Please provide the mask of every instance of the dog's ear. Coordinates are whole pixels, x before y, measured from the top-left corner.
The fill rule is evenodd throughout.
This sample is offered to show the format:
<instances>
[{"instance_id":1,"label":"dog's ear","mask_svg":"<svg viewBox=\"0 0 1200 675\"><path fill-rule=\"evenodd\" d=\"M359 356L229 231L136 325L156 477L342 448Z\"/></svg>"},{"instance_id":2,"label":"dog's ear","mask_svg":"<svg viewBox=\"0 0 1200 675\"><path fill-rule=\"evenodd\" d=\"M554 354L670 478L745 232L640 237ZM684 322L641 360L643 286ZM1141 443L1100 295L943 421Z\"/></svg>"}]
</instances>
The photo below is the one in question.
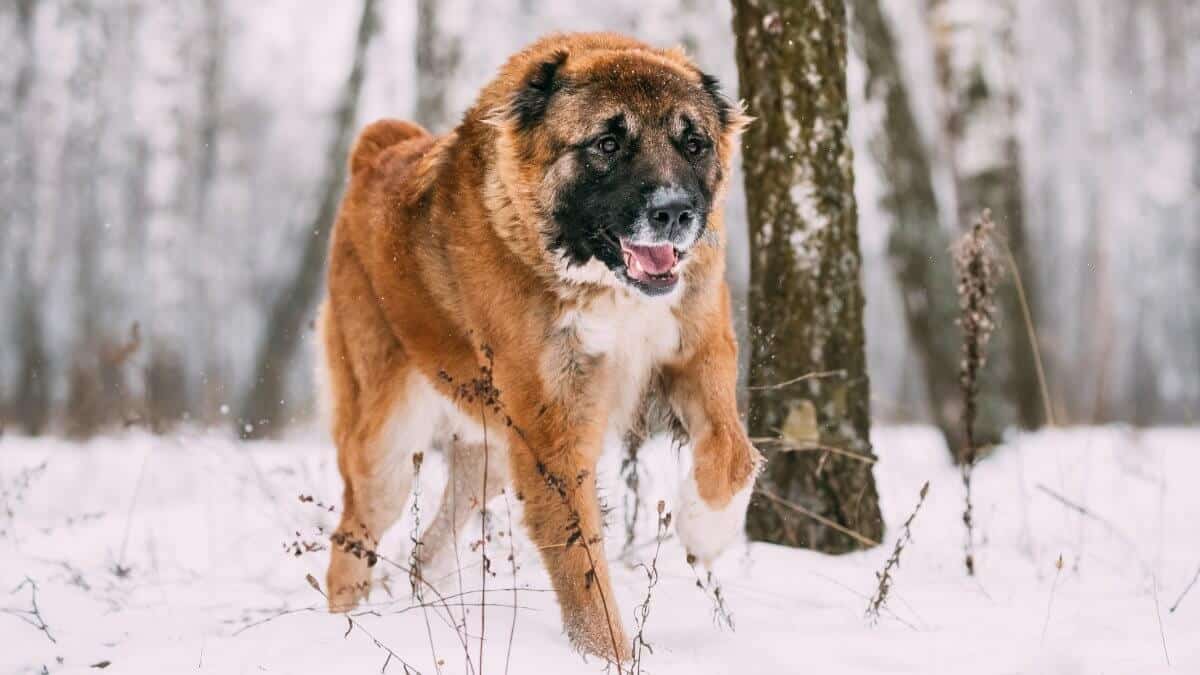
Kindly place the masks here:
<instances>
[{"instance_id":1,"label":"dog's ear","mask_svg":"<svg viewBox=\"0 0 1200 675\"><path fill-rule=\"evenodd\" d=\"M706 73L701 72L701 84L703 89L711 98L716 107L719 121L722 128L727 134L737 135L754 119L746 114L742 105L731 102L722 92L720 83L716 77Z\"/></svg>"},{"instance_id":2,"label":"dog's ear","mask_svg":"<svg viewBox=\"0 0 1200 675\"><path fill-rule=\"evenodd\" d=\"M540 122L554 93L560 89L563 83L559 70L569 56L565 50L558 50L549 58L537 64L526 73L521 86L511 102L510 112L519 130L525 131Z\"/></svg>"}]
</instances>

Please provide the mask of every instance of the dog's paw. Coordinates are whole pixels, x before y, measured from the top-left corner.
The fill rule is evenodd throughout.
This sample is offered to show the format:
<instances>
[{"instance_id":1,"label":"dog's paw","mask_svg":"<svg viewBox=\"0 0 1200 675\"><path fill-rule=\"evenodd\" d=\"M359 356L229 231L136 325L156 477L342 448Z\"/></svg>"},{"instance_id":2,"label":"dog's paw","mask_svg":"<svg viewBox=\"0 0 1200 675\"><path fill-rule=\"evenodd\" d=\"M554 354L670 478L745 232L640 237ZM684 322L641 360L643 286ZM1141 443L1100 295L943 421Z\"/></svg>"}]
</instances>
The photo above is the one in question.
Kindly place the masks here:
<instances>
[{"instance_id":1,"label":"dog's paw","mask_svg":"<svg viewBox=\"0 0 1200 675\"><path fill-rule=\"evenodd\" d=\"M753 476L721 506L714 506L701 497L694 470L685 479L680 488L680 501L676 521L676 529L688 554L708 567L724 551L741 538L744 527L745 515L754 485Z\"/></svg>"}]
</instances>

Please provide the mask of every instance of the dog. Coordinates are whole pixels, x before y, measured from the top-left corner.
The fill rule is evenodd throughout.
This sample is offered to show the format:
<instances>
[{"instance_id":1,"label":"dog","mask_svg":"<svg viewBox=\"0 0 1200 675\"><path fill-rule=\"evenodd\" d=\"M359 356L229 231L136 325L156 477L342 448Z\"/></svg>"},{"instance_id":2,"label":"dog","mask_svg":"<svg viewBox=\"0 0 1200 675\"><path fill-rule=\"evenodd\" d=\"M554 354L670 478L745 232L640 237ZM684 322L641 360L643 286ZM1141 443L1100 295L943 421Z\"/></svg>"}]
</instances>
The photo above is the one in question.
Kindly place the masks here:
<instances>
[{"instance_id":1,"label":"dog","mask_svg":"<svg viewBox=\"0 0 1200 675\"><path fill-rule=\"evenodd\" d=\"M644 428L657 409L688 439L693 459L675 510L676 529L690 556L707 564L739 536L760 458L740 423L735 396L736 348L724 271L725 235L721 207L736 142L748 119L681 50L660 50L618 34L549 35L510 58L451 133L435 137L413 122L375 121L358 136L349 159L349 183L334 226L319 326L324 387L344 490L344 507L326 580L331 610L350 609L369 593L373 547L401 514L412 489L414 455L434 446L445 449L451 477L439 512L424 540L422 562L431 566L455 551L454 537L470 514L510 485L523 505L523 525L539 550L560 604L565 632L577 648L619 662L630 654L605 561L595 468L606 439Z\"/></svg>"}]
</instances>

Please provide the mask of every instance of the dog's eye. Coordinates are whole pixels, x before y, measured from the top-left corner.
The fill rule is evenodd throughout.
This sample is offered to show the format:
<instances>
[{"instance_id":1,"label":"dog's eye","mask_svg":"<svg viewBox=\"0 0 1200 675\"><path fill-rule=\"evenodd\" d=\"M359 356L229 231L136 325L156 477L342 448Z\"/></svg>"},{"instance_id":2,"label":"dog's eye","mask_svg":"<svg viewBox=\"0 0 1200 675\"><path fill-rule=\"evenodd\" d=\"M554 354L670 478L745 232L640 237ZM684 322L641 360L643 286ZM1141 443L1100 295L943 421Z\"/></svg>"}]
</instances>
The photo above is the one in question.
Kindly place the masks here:
<instances>
[{"instance_id":1,"label":"dog's eye","mask_svg":"<svg viewBox=\"0 0 1200 675\"><path fill-rule=\"evenodd\" d=\"M595 146L598 150L604 154L609 155L616 153L619 150L620 146L615 137L611 136L604 136L596 141Z\"/></svg>"},{"instance_id":2,"label":"dog's eye","mask_svg":"<svg viewBox=\"0 0 1200 675\"><path fill-rule=\"evenodd\" d=\"M685 146L688 153L693 156L698 156L703 153L706 148L705 143L699 138L694 136L687 139Z\"/></svg>"}]
</instances>

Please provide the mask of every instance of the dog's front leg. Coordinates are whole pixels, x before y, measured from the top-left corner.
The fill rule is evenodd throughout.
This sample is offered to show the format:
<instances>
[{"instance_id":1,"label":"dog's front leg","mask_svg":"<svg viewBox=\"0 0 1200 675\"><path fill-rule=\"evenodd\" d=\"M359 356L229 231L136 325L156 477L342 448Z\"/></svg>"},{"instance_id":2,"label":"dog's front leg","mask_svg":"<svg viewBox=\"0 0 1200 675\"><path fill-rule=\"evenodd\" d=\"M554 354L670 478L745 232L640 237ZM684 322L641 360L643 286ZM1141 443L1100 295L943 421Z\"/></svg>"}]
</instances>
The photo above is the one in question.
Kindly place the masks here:
<instances>
[{"instance_id":1,"label":"dog's front leg","mask_svg":"<svg viewBox=\"0 0 1200 675\"><path fill-rule=\"evenodd\" d=\"M743 528L746 511L762 456L747 438L738 414L736 400L736 345L727 319L711 323L715 326L710 335L704 335L693 352L688 357L666 369L670 401L680 415L690 437L693 450L693 466L681 485L676 527L687 552L707 565L737 539Z\"/></svg>"},{"instance_id":2,"label":"dog's front leg","mask_svg":"<svg viewBox=\"0 0 1200 675\"><path fill-rule=\"evenodd\" d=\"M628 659L629 649L610 582L603 542L603 525L597 492L595 468L602 449L606 411L595 395L586 394L580 389L578 395L548 392L523 363L508 369L497 363L497 379L506 411L511 417L509 449L513 482L524 505L524 520L529 535L538 547L560 603L564 627L570 639L580 649L620 663ZM588 393L604 389L593 380Z\"/></svg>"}]
</instances>

